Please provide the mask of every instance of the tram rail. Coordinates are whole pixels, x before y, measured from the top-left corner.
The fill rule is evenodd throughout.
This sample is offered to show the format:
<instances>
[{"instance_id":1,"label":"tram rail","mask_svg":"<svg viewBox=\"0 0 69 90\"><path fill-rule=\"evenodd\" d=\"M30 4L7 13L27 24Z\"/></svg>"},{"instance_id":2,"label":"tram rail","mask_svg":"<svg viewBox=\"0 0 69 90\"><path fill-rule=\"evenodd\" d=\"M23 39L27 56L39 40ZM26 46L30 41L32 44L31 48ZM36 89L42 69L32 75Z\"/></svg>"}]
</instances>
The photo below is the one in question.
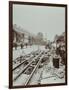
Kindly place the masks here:
<instances>
[{"instance_id":1,"label":"tram rail","mask_svg":"<svg viewBox=\"0 0 69 90\"><path fill-rule=\"evenodd\" d=\"M35 57L23 68L18 75L15 76L17 77L13 77L13 81L15 81L26 69L30 66L32 62L38 58L41 54L43 52L39 52L41 53L35 56L37 57ZM13 71L20 67L24 62L22 62L19 66L15 67Z\"/></svg>"}]
</instances>

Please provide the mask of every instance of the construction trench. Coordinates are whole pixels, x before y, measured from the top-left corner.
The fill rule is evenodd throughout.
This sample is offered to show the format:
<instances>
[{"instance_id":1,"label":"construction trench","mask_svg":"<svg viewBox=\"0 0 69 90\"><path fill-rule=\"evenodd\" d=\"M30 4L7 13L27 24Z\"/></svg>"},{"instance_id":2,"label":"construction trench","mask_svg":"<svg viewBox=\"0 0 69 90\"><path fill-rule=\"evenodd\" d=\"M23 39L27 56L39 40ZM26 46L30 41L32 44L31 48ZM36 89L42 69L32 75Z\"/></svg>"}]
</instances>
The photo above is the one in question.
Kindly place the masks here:
<instances>
[{"instance_id":1,"label":"construction trench","mask_svg":"<svg viewBox=\"0 0 69 90\"><path fill-rule=\"evenodd\" d=\"M35 85L46 84L55 83L60 83L58 82L63 83L65 82L65 64L64 66L61 62L61 58L60 57L55 55L50 51L41 50L37 50L35 51L30 53L24 56L22 56L15 59L17 60L13 61L13 70L12 68L13 76L13 86L22 85Z\"/></svg>"}]
</instances>

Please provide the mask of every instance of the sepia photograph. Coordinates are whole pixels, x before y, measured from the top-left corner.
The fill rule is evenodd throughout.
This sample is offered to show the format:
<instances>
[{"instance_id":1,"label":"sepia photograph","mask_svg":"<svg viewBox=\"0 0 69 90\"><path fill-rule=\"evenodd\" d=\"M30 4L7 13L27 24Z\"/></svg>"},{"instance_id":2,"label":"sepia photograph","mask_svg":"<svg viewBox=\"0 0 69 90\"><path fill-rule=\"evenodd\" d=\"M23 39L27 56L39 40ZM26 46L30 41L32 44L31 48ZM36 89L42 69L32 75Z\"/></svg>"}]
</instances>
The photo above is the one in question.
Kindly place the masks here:
<instances>
[{"instance_id":1,"label":"sepia photograph","mask_svg":"<svg viewBox=\"0 0 69 90\"><path fill-rule=\"evenodd\" d=\"M22 2L10 1L9 4L9 88L32 87L49 86L62 85L66 85L67 83L67 5L61 4L54 4L38 3L26 2Z\"/></svg>"}]
</instances>

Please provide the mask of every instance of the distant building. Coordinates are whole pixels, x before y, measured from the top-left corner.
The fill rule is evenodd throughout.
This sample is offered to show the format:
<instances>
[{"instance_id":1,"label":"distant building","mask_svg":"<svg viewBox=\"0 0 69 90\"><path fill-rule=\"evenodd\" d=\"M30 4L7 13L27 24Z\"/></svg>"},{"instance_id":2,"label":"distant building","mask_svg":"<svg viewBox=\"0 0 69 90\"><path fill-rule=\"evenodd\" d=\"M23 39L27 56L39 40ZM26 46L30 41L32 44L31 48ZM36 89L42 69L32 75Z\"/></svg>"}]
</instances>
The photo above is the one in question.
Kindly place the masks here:
<instances>
[{"instance_id":1,"label":"distant building","mask_svg":"<svg viewBox=\"0 0 69 90\"><path fill-rule=\"evenodd\" d=\"M31 36L32 38L32 36L29 32L25 30L20 27L18 27L15 23L13 26L13 43L17 43L18 45L22 43L22 44L29 43L29 36Z\"/></svg>"}]
</instances>

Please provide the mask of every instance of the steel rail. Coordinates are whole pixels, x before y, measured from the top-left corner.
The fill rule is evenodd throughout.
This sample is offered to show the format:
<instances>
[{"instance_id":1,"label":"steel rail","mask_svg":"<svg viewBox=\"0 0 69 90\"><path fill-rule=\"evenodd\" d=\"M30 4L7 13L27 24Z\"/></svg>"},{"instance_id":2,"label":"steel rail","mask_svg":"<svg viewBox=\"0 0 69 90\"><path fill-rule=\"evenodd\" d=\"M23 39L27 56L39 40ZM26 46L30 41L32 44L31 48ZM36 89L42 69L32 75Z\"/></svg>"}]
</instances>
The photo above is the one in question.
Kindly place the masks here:
<instances>
[{"instance_id":1,"label":"steel rail","mask_svg":"<svg viewBox=\"0 0 69 90\"><path fill-rule=\"evenodd\" d=\"M45 55L43 55L38 62L31 74L27 80L25 84L25 85L29 85L28 84L30 81L34 73L38 67L41 61L44 56Z\"/></svg>"},{"instance_id":2,"label":"steel rail","mask_svg":"<svg viewBox=\"0 0 69 90\"><path fill-rule=\"evenodd\" d=\"M24 60L24 61L12 69L12 71L16 69L22 65L26 60ZM30 57L29 59L33 58L34 57Z\"/></svg>"},{"instance_id":3,"label":"steel rail","mask_svg":"<svg viewBox=\"0 0 69 90\"><path fill-rule=\"evenodd\" d=\"M29 62L29 64L25 66L21 72L18 74L20 75L18 75L12 80L14 81L24 72L33 61L39 57L42 52L37 56L33 59L33 60Z\"/></svg>"},{"instance_id":4,"label":"steel rail","mask_svg":"<svg viewBox=\"0 0 69 90\"><path fill-rule=\"evenodd\" d=\"M16 69L22 65L26 60L23 61L23 62L12 69L12 71ZM28 60L33 58L33 56L28 59ZM26 56L29 55L28 53ZM35 50L34 54L36 52Z\"/></svg>"}]
</instances>

